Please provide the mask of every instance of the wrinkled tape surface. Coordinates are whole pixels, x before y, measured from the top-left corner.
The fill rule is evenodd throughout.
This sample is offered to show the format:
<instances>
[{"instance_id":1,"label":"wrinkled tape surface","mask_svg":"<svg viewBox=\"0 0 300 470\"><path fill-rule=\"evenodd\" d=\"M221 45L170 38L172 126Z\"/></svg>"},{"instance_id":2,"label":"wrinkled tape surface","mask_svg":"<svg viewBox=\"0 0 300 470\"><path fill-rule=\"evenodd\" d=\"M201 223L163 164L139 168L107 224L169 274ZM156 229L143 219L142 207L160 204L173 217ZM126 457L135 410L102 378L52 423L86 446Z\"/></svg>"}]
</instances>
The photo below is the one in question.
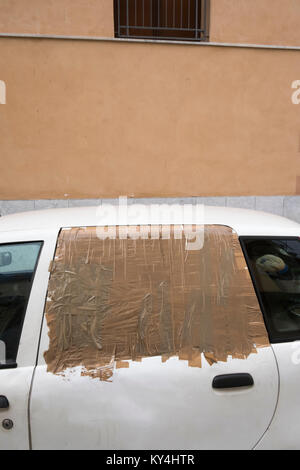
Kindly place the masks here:
<instances>
[{"instance_id":1,"label":"wrinkled tape surface","mask_svg":"<svg viewBox=\"0 0 300 470\"><path fill-rule=\"evenodd\" d=\"M201 352L210 364L219 361L226 361L228 357L245 359L258 348L268 346L269 342L263 319L237 236L228 226L204 226L204 244L202 249L186 251L187 238L176 239L173 229L170 239L162 239L162 226L158 231L158 239L119 239L99 239L96 227L64 229L60 233L54 261L52 262L46 307L46 318L49 329L50 345L44 356L50 372L59 373L70 367L83 366L83 373L106 381L112 376L114 368L126 368L130 366L129 360L140 361L145 357L161 356L163 361L174 355L192 367L201 367ZM148 230L144 227L132 227L133 230Z\"/></svg>"}]
</instances>

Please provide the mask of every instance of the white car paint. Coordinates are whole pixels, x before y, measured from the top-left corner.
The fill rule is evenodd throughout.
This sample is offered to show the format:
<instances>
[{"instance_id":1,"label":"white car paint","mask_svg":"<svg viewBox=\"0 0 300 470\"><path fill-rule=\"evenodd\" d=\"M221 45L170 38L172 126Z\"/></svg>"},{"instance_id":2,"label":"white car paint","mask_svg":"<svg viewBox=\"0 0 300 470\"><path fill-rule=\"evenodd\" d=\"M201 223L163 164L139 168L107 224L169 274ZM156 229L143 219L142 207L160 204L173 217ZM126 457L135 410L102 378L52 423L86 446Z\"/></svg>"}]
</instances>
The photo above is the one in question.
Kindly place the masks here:
<instances>
[{"instance_id":1,"label":"white car paint","mask_svg":"<svg viewBox=\"0 0 300 470\"><path fill-rule=\"evenodd\" d=\"M11 406L9 410L0 410L0 422L7 417L14 421L14 428L8 431L0 428L0 449L34 448L101 448L105 449L158 448L188 449L209 448L300 448L300 408L297 402L300 391L300 374L296 365L291 361L292 345L288 343L275 345L271 348L261 349L257 355L253 354L246 360L232 360L209 367L205 361L202 370L184 367L184 361L170 360L162 364L159 358L145 359L142 364L134 363L128 370L116 369L113 384L94 380L88 377L80 377L78 370L68 372L66 378L47 373L42 353L48 348L48 329L45 321L43 325L37 367L36 362L44 306L49 275L48 268L53 256L59 230L63 227L109 225L115 220L108 211L99 222L99 213L95 207L70 209L58 209L13 215L0 218L0 243L43 240L44 242L25 318L17 360L18 369L0 370L0 394L8 396ZM278 216L247 210L211 207L205 207L203 218L189 223L229 225L240 235L300 236L300 225ZM210 387L213 377L221 373L230 373L239 371L252 373L256 385L250 389L215 391ZM149 219L142 210L131 224L149 224ZM181 213L174 211L171 220L164 220L159 223L182 223ZM278 381L278 369L280 376L280 388Z\"/></svg>"},{"instance_id":2,"label":"white car paint","mask_svg":"<svg viewBox=\"0 0 300 470\"><path fill-rule=\"evenodd\" d=\"M115 221L115 213L111 212L116 210L116 205L108 205L109 210L105 210L101 211L101 206L97 207L89 207L62 209L53 209L15 214L0 218L0 232L23 231L29 230L37 233L44 230L58 230L63 227L82 226L98 226L113 225ZM262 212L250 210L223 207L203 206L204 211L199 211L198 219L194 217L190 220L186 220L185 223L200 224L213 224L226 225L232 228L240 235L262 235L295 236L299 235L299 224L283 217ZM150 223L149 212L149 205L129 205L128 210L133 212L130 218L131 225L141 225ZM151 223L172 224L182 224L183 220L182 205L169 205L173 209L163 212L164 220L151 220Z\"/></svg>"},{"instance_id":3,"label":"white car paint","mask_svg":"<svg viewBox=\"0 0 300 470\"><path fill-rule=\"evenodd\" d=\"M278 404L274 418L267 432L255 449L265 449L278 450L278 449L291 450L300 449L300 432L299 428L300 418L300 400L299 396L300 390L300 346L299 342L287 343L273 344L273 349L276 356L280 373L280 388Z\"/></svg>"},{"instance_id":4,"label":"white car paint","mask_svg":"<svg viewBox=\"0 0 300 470\"><path fill-rule=\"evenodd\" d=\"M11 407L7 410L0 410L0 449L12 450L17 449L28 449L30 445L28 414L29 399L34 369L35 368L41 329L43 312L49 275L49 259L53 258L56 242L57 230L39 230L34 233L30 231L0 231L0 244L29 241L36 241L45 240L41 253L27 308L20 341L17 359L18 369L6 369L0 370L0 395L5 395L8 399ZM14 428L8 431L2 428L1 424L4 419L11 419L14 423ZM0 226L2 221L0 217Z\"/></svg>"},{"instance_id":5,"label":"white car paint","mask_svg":"<svg viewBox=\"0 0 300 470\"><path fill-rule=\"evenodd\" d=\"M272 348L265 348L252 355L246 360L230 360L226 363L220 363L210 366L204 360L202 369L189 367L186 362L173 358L162 364L161 357L147 358L140 363L131 363L129 369L115 369L112 383L80 376L80 367L73 371L69 370L65 376L57 376L46 371L46 366L40 365L36 368L31 401L31 418L32 440L34 449L141 449L252 449L270 424L276 407L278 388L278 374ZM256 386L242 389L217 391L212 389L212 382L215 375L248 371L253 377Z\"/></svg>"}]
</instances>

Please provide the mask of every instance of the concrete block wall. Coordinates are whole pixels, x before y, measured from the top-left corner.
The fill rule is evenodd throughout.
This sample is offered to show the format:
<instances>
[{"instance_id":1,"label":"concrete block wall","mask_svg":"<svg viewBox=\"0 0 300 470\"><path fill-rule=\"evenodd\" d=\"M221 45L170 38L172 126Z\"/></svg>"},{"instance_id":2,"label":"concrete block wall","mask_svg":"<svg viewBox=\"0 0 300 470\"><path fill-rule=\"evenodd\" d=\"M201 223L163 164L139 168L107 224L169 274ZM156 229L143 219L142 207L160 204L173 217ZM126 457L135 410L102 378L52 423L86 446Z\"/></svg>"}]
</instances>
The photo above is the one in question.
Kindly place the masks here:
<instances>
[{"instance_id":1,"label":"concrete block wall","mask_svg":"<svg viewBox=\"0 0 300 470\"><path fill-rule=\"evenodd\" d=\"M230 207L234 207L258 210L275 214L289 218L300 223L300 196L245 196L241 197L206 197L176 198L158 198L136 199L128 199L128 204L141 203L147 204L148 203L177 203L181 204L186 203L200 203L208 205ZM37 210L52 208L62 208L99 205L106 201L114 204L118 203L118 199L71 199L69 200L28 200L0 201L0 215L3 216L9 214L26 211Z\"/></svg>"}]
</instances>

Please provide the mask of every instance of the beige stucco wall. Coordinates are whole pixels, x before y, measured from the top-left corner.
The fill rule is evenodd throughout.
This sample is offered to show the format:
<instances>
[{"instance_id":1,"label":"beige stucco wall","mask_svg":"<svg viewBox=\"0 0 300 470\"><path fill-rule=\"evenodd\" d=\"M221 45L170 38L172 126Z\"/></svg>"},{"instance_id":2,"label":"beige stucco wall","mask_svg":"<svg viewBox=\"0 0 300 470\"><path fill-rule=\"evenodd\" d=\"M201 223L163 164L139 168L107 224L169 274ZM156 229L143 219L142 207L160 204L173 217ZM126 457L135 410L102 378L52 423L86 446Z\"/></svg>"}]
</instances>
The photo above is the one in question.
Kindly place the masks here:
<instances>
[{"instance_id":1,"label":"beige stucco wall","mask_svg":"<svg viewBox=\"0 0 300 470\"><path fill-rule=\"evenodd\" d=\"M265 44L281 45L300 46L300 0L211 0L210 33L210 40L214 42L223 42Z\"/></svg>"},{"instance_id":2,"label":"beige stucco wall","mask_svg":"<svg viewBox=\"0 0 300 470\"><path fill-rule=\"evenodd\" d=\"M73 35L114 37L113 13L113 0L1 0L0 5L0 33L38 34Z\"/></svg>"},{"instance_id":3,"label":"beige stucco wall","mask_svg":"<svg viewBox=\"0 0 300 470\"><path fill-rule=\"evenodd\" d=\"M0 0L0 33L44 34L114 37L113 0ZM300 0L210 0L211 5L210 26L210 41L217 42L250 43L265 44L300 45Z\"/></svg>"},{"instance_id":4,"label":"beige stucco wall","mask_svg":"<svg viewBox=\"0 0 300 470\"><path fill-rule=\"evenodd\" d=\"M0 79L7 83L7 104L0 106L0 199L79 198L115 197L121 195L140 197L145 196L291 195L296 193L297 177L300 173L300 105L291 104L291 82L300 78L300 51L232 48L194 45L172 45L38 39L22 39L0 38Z\"/></svg>"}]
</instances>

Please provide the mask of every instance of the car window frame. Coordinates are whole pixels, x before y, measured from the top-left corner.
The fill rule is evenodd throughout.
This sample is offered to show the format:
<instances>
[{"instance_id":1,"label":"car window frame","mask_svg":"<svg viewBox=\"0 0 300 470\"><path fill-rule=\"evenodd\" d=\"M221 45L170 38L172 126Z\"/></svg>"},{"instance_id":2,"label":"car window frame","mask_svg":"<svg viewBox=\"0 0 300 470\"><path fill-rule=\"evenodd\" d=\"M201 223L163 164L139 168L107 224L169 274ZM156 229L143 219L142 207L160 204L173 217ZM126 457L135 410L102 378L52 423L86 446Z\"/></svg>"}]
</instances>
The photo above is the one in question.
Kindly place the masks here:
<instances>
[{"instance_id":1,"label":"car window frame","mask_svg":"<svg viewBox=\"0 0 300 470\"><path fill-rule=\"evenodd\" d=\"M264 320L270 342L272 344L286 343L298 341L300 340L300 332L294 336L284 338L280 336L278 336L272 332L269 325L267 312L265 308L262 296L260 290L258 281L254 275L251 264L251 260L247 252L245 240L298 240L300 244L300 237L295 235L293 236L289 235L287 236L283 235L279 236L278 235L274 236L270 235L265 236L261 235L252 235L250 236L244 235L239 237L239 241L245 258L248 269L253 285L260 307Z\"/></svg>"}]
</instances>

